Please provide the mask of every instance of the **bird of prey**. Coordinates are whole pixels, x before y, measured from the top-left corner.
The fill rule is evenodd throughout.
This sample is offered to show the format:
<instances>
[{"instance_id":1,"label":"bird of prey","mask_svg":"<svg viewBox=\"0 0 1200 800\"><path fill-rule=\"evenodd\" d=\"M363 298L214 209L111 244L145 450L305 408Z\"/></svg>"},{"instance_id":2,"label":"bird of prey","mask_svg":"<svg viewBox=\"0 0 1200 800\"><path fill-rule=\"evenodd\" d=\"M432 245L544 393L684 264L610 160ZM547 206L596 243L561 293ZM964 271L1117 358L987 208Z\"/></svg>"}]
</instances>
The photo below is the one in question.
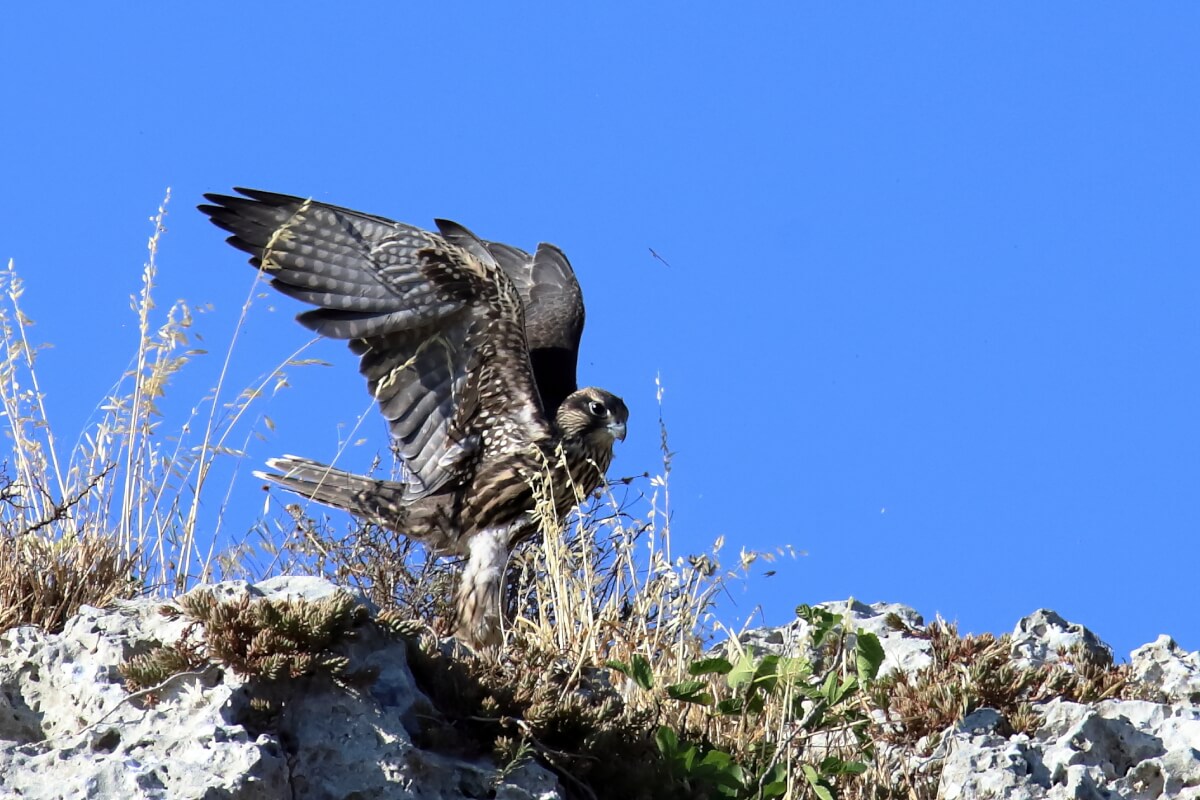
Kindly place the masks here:
<instances>
[{"instance_id":1,"label":"bird of prey","mask_svg":"<svg viewBox=\"0 0 1200 800\"><path fill-rule=\"evenodd\" d=\"M226 241L247 253L277 291L315 307L296 317L301 324L323 336L347 340L386 421L403 468L402 481L376 480L292 455L267 462L276 472L255 474L297 493L426 543L440 554L468 556L456 598L456 637L475 647L495 647L501 640L501 585L511 546L537 529L538 518L552 512L559 520L602 483L613 454L614 439L625 439L628 411L622 399L600 388L576 388L576 363L585 313L580 288L565 254L545 243L532 255L511 246L482 240L459 224L437 219L437 233L380 217L292 196L238 188L241 197L211 194L199 209L232 235Z\"/></svg>"}]
</instances>

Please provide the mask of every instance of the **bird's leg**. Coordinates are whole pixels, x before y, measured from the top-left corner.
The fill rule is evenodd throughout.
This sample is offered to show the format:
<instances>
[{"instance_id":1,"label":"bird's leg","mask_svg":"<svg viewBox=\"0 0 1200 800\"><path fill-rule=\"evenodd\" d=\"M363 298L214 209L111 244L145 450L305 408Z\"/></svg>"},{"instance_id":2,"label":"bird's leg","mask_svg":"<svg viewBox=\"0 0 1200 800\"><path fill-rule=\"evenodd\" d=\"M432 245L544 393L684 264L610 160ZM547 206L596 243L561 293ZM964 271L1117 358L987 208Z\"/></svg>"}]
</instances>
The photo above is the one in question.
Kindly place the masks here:
<instances>
[{"instance_id":1,"label":"bird's leg","mask_svg":"<svg viewBox=\"0 0 1200 800\"><path fill-rule=\"evenodd\" d=\"M456 599L457 623L455 637L475 649L496 648L502 643L501 626L501 587L508 556L509 526L483 529L470 538L468 546L468 561L461 577Z\"/></svg>"}]
</instances>

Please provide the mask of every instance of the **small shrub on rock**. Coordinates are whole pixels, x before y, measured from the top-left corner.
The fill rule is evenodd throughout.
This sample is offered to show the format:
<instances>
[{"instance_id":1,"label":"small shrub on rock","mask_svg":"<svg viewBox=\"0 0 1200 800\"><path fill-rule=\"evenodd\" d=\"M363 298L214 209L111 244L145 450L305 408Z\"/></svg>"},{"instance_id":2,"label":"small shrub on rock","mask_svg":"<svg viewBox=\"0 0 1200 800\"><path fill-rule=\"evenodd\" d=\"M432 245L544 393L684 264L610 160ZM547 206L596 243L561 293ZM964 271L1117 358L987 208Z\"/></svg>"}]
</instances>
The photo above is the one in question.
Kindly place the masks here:
<instances>
[{"instance_id":1,"label":"small shrub on rock","mask_svg":"<svg viewBox=\"0 0 1200 800\"><path fill-rule=\"evenodd\" d=\"M217 666L227 668L249 680L270 682L316 675L325 676L339 685L369 680L369 675L350 673L348 659L334 650L338 643L356 636L354 630L369 619L368 610L347 593L340 591L318 601L255 599L246 594L234 599L218 599L213 592L201 589L179 599L178 606L164 605L160 611L167 617L187 616L192 622L178 641L133 658L120 669L130 691L146 690L161 684L175 674Z\"/></svg>"}]
</instances>

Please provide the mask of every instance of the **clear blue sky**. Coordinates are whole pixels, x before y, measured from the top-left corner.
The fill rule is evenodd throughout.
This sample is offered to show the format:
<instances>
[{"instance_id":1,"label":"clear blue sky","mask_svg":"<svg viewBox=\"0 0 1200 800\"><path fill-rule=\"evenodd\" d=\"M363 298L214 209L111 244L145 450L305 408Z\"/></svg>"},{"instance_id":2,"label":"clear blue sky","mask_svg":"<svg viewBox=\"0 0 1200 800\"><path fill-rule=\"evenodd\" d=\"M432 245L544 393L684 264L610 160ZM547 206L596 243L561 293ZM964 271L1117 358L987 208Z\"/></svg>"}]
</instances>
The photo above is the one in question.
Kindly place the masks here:
<instances>
[{"instance_id":1,"label":"clear blue sky","mask_svg":"<svg viewBox=\"0 0 1200 800\"><path fill-rule=\"evenodd\" d=\"M1163 632L1200 648L1200 241L1200 8L1192 4L825 4L563 3L411 3L7 4L0 14L0 258L15 258L38 339L56 344L41 360L50 413L71 438L125 367L135 337L127 300L137 289L150 213L172 186L160 297L215 305L199 324L213 353L222 349L253 274L194 207L203 193L243 185L299 194L421 224L443 216L527 249L543 239L563 246L580 274L589 308L581 377L625 396L633 417L613 473L657 468L655 375L661 373L674 460L674 538L699 550L723 534L729 551L789 544L808 554L735 591L730 618L761 605L768 623L787 621L795 604L848 597L903 602L976 631L1003 631L1040 606L1092 627L1121 654ZM350 355L334 345L315 351L336 366L303 372L267 409L278 425L251 459L289 452L329 459L339 430L370 405ZM250 320L234 370L245 383L307 339L282 299ZM246 467L226 514L256 515L263 497ZM220 366L215 355L173 395L185 412ZM383 428L372 416L363 429L379 449Z\"/></svg>"}]
</instances>

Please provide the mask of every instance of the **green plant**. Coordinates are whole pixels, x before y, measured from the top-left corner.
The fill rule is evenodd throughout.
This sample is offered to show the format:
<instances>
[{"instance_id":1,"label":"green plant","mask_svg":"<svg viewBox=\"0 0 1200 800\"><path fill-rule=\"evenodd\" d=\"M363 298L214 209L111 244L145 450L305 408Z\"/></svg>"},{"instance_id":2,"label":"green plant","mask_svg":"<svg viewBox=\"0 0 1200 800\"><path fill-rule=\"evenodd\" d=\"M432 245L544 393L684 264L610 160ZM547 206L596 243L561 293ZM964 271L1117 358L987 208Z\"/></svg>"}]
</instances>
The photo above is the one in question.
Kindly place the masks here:
<instances>
[{"instance_id":1,"label":"green plant","mask_svg":"<svg viewBox=\"0 0 1200 800\"><path fill-rule=\"evenodd\" d=\"M662 705L685 704L701 709L702 715L675 715L673 724L659 725L655 742L672 775L685 789L728 798L781 798L791 793L800 774L815 796L827 800L836 796L835 785L843 777L862 774L868 767L860 758L872 755L867 733L868 719L862 709L861 694L872 683L884 658L876 636L859 630L850 644L831 612L802 605L796 613L810 624L812 648L829 647L828 665L821 668L803 656L770 654L755 657L730 641L731 657L712 656L696 660L689 666L690 679L666 685L656 695ZM656 694L652 665L644 658L636 655L630 662L610 661L607 665L630 678L645 693Z\"/></svg>"}]
</instances>

